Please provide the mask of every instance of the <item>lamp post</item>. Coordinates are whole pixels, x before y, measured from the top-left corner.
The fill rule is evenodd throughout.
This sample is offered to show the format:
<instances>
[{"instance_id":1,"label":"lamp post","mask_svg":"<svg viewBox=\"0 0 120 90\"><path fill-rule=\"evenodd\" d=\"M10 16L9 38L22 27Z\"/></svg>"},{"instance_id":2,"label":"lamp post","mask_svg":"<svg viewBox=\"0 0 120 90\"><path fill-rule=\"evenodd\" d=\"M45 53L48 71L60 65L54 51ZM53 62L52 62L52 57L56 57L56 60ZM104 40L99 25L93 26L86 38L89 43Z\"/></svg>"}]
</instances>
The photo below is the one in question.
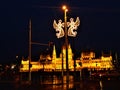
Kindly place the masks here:
<instances>
[{"instance_id":1,"label":"lamp post","mask_svg":"<svg viewBox=\"0 0 120 90\"><path fill-rule=\"evenodd\" d=\"M68 56L68 36L70 36L75 37L77 34L78 33L74 30L77 30L77 28L80 24L80 21L78 16L76 20L75 23L73 18L70 18L70 22L67 22L67 12L68 10L66 6L65 5L61 8L64 10L64 21L62 24L62 20L58 20L58 25L55 19L53 23L53 26L57 33L56 34L57 38L61 38L61 37L65 36L65 40L66 54L66 80L68 84L69 82L69 71ZM63 65L63 60L62 59L62 64ZM64 66L62 66L62 71L63 69L63 67ZM63 29L64 27L64 31Z\"/></svg>"},{"instance_id":2,"label":"lamp post","mask_svg":"<svg viewBox=\"0 0 120 90\"><path fill-rule=\"evenodd\" d=\"M48 44L40 43L36 42L32 42L32 23L30 18L29 23L29 58L28 56L29 62L28 66L29 68L29 75L28 80L30 84L31 82L31 78L32 80L31 75L31 66L32 68L31 61L31 48L32 46L31 45L33 44L45 46L49 46L50 48L50 46L52 43L53 42L48 42Z\"/></svg>"},{"instance_id":3,"label":"lamp post","mask_svg":"<svg viewBox=\"0 0 120 90\"><path fill-rule=\"evenodd\" d=\"M29 82L31 82L31 69L30 71L31 66L30 68L31 62L31 19L29 22Z\"/></svg>"},{"instance_id":4,"label":"lamp post","mask_svg":"<svg viewBox=\"0 0 120 90\"><path fill-rule=\"evenodd\" d=\"M68 84L69 78L69 69L68 65L69 67L68 62L68 42L67 29L67 12L68 10L66 6L65 5L61 8L64 10L64 26L65 32L64 30L65 34L65 40L66 54L66 78Z\"/></svg>"}]
</instances>

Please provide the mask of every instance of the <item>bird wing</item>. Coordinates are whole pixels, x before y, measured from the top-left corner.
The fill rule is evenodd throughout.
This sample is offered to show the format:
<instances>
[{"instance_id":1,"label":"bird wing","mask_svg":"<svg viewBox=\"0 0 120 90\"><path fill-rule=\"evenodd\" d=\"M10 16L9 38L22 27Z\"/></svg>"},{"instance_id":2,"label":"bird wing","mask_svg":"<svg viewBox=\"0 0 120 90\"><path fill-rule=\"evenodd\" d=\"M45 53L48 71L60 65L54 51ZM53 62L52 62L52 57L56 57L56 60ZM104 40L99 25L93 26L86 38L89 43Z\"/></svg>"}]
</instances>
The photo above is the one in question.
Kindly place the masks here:
<instances>
[{"instance_id":1,"label":"bird wing","mask_svg":"<svg viewBox=\"0 0 120 90\"><path fill-rule=\"evenodd\" d=\"M53 25L53 26L55 30L58 26L56 22L56 20L54 20Z\"/></svg>"},{"instance_id":2,"label":"bird wing","mask_svg":"<svg viewBox=\"0 0 120 90\"><path fill-rule=\"evenodd\" d=\"M80 21L79 17L77 17L75 23L76 26L79 26L80 25Z\"/></svg>"}]
</instances>

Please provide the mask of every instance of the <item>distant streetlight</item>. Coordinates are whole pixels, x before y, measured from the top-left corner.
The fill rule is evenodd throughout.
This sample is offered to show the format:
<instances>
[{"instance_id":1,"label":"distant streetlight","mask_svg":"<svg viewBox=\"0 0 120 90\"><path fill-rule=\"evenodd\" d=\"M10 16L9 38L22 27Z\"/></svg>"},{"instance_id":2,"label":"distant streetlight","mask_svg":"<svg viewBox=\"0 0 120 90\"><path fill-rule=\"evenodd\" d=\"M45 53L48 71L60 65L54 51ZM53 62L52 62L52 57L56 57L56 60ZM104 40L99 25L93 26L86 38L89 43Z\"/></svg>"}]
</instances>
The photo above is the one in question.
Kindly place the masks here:
<instances>
[{"instance_id":1,"label":"distant streetlight","mask_svg":"<svg viewBox=\"0 0 120 90\"><path fill-rule=\"evenodd\" d=\"M16 59L18 59L18 56L16 54Z\"/></svg>"},{"instance_id":2,"label":"distant streetlight","mask_svg":"<svg viewBox=\"0 0 120 90\"><path fill-rule=\"evenodd\" d=\"M58 20L58 24L57 25L56 20L54 20L53 25L53 26L57 33L56 34L57 38L60 38L64 36L65 34L65 39L66 53L66 65L67 79L66 79L68 83L69 79L69 72L68 57L68 36L70 36L75 37L77 34L78 33L74 30L77 30L77 28L80 24L80 21L78 16L76 20L75 23L73 18L70 18L70 22L67 22L67 10L68 12L67 6L64 5L62 8L64 11L64 21L62 24L62 20ZM63 64L63 59L62 61L62 66ZM68 31L67 29L68 26ZM64 31L63 29L64 27ZM63 71L63 68L62 69Z\"/></svg>"}]
</instances>

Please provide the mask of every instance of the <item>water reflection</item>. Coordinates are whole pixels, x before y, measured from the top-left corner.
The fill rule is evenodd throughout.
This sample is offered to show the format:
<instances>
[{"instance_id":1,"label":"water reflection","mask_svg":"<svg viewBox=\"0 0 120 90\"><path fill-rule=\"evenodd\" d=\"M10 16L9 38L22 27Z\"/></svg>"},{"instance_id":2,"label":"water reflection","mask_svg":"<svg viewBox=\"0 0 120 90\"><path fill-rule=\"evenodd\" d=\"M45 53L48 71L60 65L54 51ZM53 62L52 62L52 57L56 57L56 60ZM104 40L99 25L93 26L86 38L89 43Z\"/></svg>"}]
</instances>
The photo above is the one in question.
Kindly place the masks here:
<instances>
[{"instance_id":1,"label":"water reflection","mask_svg":"<svg viewBox=\"0 0 120 90\"><path fill-rule=\"evenodd\" d=\"M48 85L46 84L53 85L53 89L58 88L63 88L63 90L67 89L68 87L69 89L74 87L74 80L73 76L69 76L69 83L66 82L66 76L63 76L63 78L55 75L51 76L53 77L49 76L45 76L41 79L43 79L41 83L41 84L45 84Z\"/></svg>"},{"instance_id":2,"label":"water reflection","mask_svg":"<svg viewBox=\"0 0 120 90\"><path fill-rule=\"evenodd\" d=\"M100 86L100 90L103 90L103 85L101 79L99 82Z\"/></svg>"},{"instance_id":3,"label":"water reflection","mask_svg":"<svg viewBox=\"0 0 120 90\"><path fill-rule=\"evenodd\" d=\"M110 77L106 79L103 79L103 77L95 79L88 78L80 79L77 75L75 79L73 75L70 75L69 78L69 83L66 82L66 76L65 74L62 78L61 75L43 75L35 76L37 75L32 76L32 82L33 83L29 84L26 78L29 76L27 75L22 75L25 77L19 76L22 77L19 82L14 80L15 81L0 81L0 86L2 90L9 90L7 89L16 90L34 90L32 89L37 90L109 90L113 89L118 90L120 89L120 80L111 78Z\"/></svg>"}]
</instances>

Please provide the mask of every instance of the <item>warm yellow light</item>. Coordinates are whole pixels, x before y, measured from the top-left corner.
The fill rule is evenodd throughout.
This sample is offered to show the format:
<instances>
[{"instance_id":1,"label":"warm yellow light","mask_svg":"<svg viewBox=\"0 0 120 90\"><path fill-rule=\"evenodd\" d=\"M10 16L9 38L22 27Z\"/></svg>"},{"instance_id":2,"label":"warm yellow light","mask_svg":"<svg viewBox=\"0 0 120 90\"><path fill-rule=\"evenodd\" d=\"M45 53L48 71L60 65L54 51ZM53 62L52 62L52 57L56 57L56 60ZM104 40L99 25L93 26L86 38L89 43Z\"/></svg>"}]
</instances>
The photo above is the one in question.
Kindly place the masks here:
<instances>
[{"instance_id":1,"label":"warm yellow light","mask_svg":"<svg viewBox=\"0 0 120 90\"><path fill-rule=\"evenodd\" d=\"M66 5L63 5L62 9L66 11L67 13L68 10Z\"/></svg>"},{"instance_id":2,"label":"warm yellow light","mask_svg":"<svg viewBox=\"0 0 120 90\"><path fill-rule=\"evenodd\" d=\"M66 13L68 10L69 9L65 9Z\"/></svg>"},{"instance_id":3,"label":"warm yellow light","mask_svg":"<svg viewBox=\"0 0 120 90\"><path fill-rule=\"evenodd\" d=\"M64 10L66 10L67 8L64 4L62 8Z\"/></svg>"}]
</instances>

